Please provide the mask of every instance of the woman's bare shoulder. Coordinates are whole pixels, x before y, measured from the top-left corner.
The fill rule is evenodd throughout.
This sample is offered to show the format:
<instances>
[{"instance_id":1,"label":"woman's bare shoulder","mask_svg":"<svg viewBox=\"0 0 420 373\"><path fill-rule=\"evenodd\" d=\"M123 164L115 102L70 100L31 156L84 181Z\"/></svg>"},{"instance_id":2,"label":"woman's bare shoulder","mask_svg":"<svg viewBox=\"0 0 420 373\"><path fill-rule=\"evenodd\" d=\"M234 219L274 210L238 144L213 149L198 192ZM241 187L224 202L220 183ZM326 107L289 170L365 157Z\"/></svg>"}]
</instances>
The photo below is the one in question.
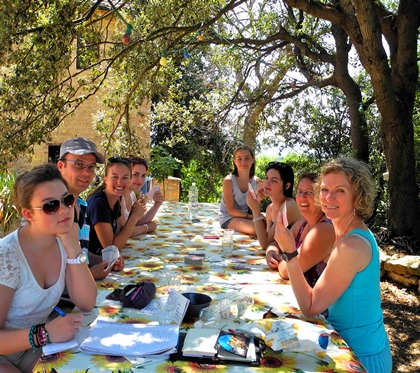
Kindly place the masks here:
<instances>
[{"instance_id":1,"label":"woman's bare shoulder","mask_svg":"<svg viewBox=\"0 0 420 373\"><path fill-rule=\"evenodd\" d=\"M288 208L290 206L296 206L297 208L297 204L295 200L296 199L294 199L290 197L286 197L285 201Z\"/></svg>"},{"instance_id":2,"label":"woman's bare shoulder","mask_svg":"<svg viewBox=\"0 0 420 373\"><path fill-rule=\"evenodd\" d=\"M360 254L365 252L370 253L371 251L369 246L367 242L362 238L358 236L354 235L350 235L342 238L338 240L336 247L338 252L345 255L349 255L353 256L360 257Z\"/></svg>"},{"instance_id":3,"label":"woman's bare shoulder","mask_svg":"<svg viewBox=\"0 0 420 373\"><path fill-rule=\"evenodd\" d=\"M292 226L290 229L290 231L294 233L295 236L299 230L306 220L304 217L302 217L296 221Z\"/></svg>"}]
</instances>

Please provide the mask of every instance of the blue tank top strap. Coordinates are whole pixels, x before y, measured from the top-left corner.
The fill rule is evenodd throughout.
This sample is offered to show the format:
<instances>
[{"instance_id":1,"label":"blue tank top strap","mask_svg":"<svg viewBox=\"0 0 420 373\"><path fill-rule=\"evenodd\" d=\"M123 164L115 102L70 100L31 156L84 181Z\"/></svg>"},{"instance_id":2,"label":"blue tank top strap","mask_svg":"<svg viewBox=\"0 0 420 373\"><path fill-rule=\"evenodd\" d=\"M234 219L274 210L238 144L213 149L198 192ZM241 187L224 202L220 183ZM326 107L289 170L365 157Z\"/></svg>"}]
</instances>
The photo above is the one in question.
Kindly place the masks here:
<instances>
[{"instance_id":1,"label":"blue tank top strap","mask_svg":"<svg viewBox=\"0 0 420 373\"><path fill-rule=\"evenodd\" d=\"M352 236L356 236L364 240L372 250L373 246L374 248L374 241L373 243L374 237L372 237L372 233L369 231L365 231L359 228L355 228L346 235L346 237Z\"/></svg>"}]
</instances>

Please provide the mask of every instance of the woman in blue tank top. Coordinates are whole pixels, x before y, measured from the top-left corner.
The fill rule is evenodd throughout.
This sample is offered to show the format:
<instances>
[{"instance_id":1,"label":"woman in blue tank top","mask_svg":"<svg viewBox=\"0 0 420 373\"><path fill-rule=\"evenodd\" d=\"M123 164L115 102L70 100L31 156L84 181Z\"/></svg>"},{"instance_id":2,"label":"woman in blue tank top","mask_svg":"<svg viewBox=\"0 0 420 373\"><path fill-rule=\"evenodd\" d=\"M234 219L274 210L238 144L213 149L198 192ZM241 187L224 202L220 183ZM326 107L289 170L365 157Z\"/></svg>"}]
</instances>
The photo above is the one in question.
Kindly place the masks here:
<instances>
[{"instance_id":1,"label":"woman in blue tank top","mask_svg":"<svg viewBox=\"0 0 420 373\"><path fill-rule=\"evenodd\" d=\"M353 158L339 158L328 163L322 168L320 178L315 188L315 194L325 214L333 223L336 236L334 247L325 269L315 286L311 288L304 279L300 265L294 254L296 250L294 238L290 232L284 228L280 218L276 226L275 238L286 257L290 258L286 263L293 290L302 313L308 316L314 316L328 308L329 312L328 320L353 350L356 355L362 362L369 373L387 373L392 371L392 357L383 321L380 293L380 271L379 248L373 235L364 222L371 214L375 195L372 177L366 164Z\"/></svg>"}]
</instances>

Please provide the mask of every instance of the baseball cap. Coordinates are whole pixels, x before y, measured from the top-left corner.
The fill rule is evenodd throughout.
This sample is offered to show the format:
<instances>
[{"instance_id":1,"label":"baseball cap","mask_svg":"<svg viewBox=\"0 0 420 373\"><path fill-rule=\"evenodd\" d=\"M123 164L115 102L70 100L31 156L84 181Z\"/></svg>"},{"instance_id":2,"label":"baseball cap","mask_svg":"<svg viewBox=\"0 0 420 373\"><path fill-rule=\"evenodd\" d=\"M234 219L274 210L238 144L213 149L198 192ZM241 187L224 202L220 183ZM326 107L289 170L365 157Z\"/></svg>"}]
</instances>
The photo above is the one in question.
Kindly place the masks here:
<instances>
[{"instance_id":1,"label":"baseball cap","mask_svg":"<svg viewBox=\"0 0 420 373\"><path fill-rule=\"evenodd\" d=\"M103 164L105 163L105 159L102 154L98 152L95 144L91 141L83 137L79 137L75 138L70 138L63 142L60 148L60 160L66 155L64 154L70 153L76 155L95 154L97 163Z\"/></svg>"}]
</instances>

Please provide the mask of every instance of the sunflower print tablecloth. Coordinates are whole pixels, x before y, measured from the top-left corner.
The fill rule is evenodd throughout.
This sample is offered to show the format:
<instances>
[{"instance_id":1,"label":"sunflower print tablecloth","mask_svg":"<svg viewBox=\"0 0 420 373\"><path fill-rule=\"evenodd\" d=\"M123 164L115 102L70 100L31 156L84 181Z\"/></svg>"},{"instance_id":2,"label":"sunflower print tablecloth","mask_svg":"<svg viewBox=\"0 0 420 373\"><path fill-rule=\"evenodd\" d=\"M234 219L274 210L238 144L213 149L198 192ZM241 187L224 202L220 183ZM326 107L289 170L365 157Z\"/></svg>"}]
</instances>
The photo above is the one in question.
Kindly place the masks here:
<instances>
[{"instance_id":1,"label":"sunflower print tablecloth","mask_svg":"<svg viewBox=\"0 0 420 373\"><path fill-rule=\"evenodd\" d=\"M316 333L325 332L330 334L328 347L325 352L303 347L298 351L274 352L268 347L259 367L229 364L217 364L213 365L182 361L173 361L163 358L132 359L119 356L87 355L76 349L42 357L34 369L34 373L70 372L74 373L85 372L93 373L100 372L118 373L141 372L182 373L279 372L367 372L340 336L332 330L330 326L322 316L315 318L306 318L300 312L289 282L281 279L276 271L269 270L266 264L264 254L255 237L235 233L233 255L227 258L222 256L221 244L223 233L218 221L219 204L199 203L199 222L192 223L188 218L188 206L184 203L173 203L165 202L161 207L155 219L159 225L153 235L143 235L129 240L122 252L125 262L124 271L111 273L106 279L97 282L98 294L96 306L87 319L91 321L97 317L105 320L132 323L156 323L158 319L157 315L130 308L123 308L119 302L105 299L107 295L117 288L121 288L128 284L143 281L152 281L156 286L158 297L169 292L165 277L167 272L178 273L182 278L180 292L194 291L210 295L215 302L223 298L230 292L241 291L251 295L255 302L240 320L232 321L230 327L235 328L246 322L262 319L263 314L270 310L280 317L294 318L293 327L302 346L311 345L316 346ZM205 252L205 257L202 265L185 264L184 259L190 252ZM186 318L181 325L183 331L193 327L196 320ZM203 236L219 236L221 239L208 239Z\"/></svg>"}]
</instances>

